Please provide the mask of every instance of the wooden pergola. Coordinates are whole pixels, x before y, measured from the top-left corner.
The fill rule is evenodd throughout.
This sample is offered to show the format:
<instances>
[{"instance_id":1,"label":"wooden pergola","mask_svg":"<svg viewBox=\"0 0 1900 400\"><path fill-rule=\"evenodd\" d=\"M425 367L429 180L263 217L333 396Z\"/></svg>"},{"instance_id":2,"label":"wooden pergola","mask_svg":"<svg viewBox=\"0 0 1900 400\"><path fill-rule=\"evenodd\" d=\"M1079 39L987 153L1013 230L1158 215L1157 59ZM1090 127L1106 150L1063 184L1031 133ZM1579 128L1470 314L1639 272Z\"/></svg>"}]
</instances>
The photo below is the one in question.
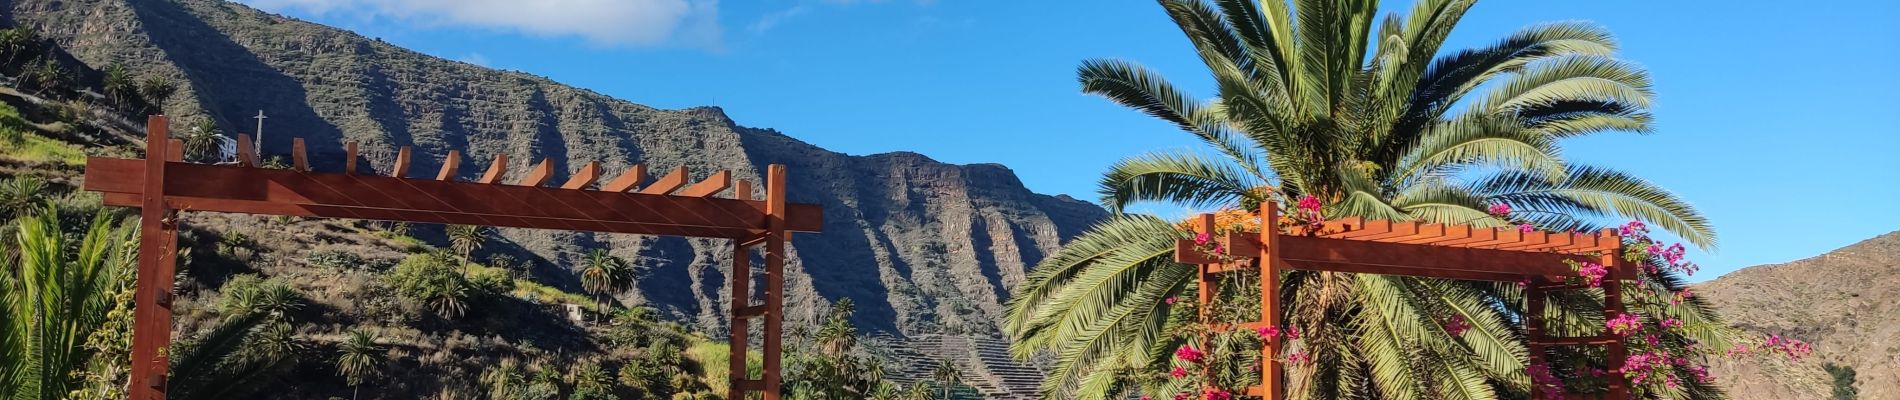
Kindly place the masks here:
<instances>
[{"instance_id":1,"label":"wooden pergola","mask_svg":"<svg viewBox=\"0 0 1900 400\"><path fill-rule=\"evenodd\" d=\"M1543 365L1549 346L1606 345L1609 371L1622 369L1627 351L1625 344L1610 332L1584 337L1550 337L1543 328L1546 294L1553 291L1582 290L1590 286L1566 283L1566 278L1577 275L1565 261L1598 263L1609 270L1603 285L1605 319L1614 319L1626 311L1618 281L1637 278L1621 259L1623 241L1613 228L1594 233L1525 231L1509 227L1478 227L1454 224L1431 224L1352 218L1326 221L1317 231L1298 226L1283 235L1274 227L1279 218L1273 202L1261 204L1261 232L1231 233L1212 238L1224 247L1228 256L1204 253L1192 240L1177 241L1177 262L1199 265L1198 286L1203 321L1220 273L1256 267L1260 273L1261 317L1255 322L1214 325L1215 332L1280 326L1279 272L1294 270L1343 272L1489 281L1526 282L1526 329L1530 365ZM1245 394L1271 400L1284 399L1286 388L1281 357L1282 337L1276 336L1264 339L1262 384L1248 388ZM1607 398L1630 399L1630 382L1620 374L1610 373ZM1214 214L1200 215L1201 232L1214 236ZM1540 391L1532 390L1533 398L1544 398Z\"/></svg>"},{"instance_id":2,"label":"wooden pergola","mask_svg":"<svg viewBox=\"0 0 1900 400\"><path fill-rule=\"evenodd\" d=\"M172 317L172 295L179 211L199 211L453 224L732 239L730 399L743 399L748 392L760 392L764 399L779 399L785 245L791 232L819 232L823 215L819 205L786 203L786 167L775 164L767 168L764 200L754 200L751 183L722 170L694 183L683 166L646 185L646 168L636 164L615 178L595 185L603 175L599 162L589 162L557 186L548 186L555 177L554 165L544 159L517 182L502 183L508 163L505 156L497 157L478 181L456 181L462 155L452 150L433 179L410 178L411 148L402 146L388 177L358 174L356 144L347 144L344 172L312 172L301 137L293 140L291 169L261 169L248 135L239 135L237 165L184 164L181 142L167 137L167 118L153 115L148 121L145 160L93 157L87 160L84 189L103 193L105 205L141 208L139 263L129 397L141 400L164 400ZM748 324L753 318L763 318L763 374L757 378L747 374ZM764 287L762 305L752 302L750 248L764 246ZM714 197L731 188L735 198Z\"/></svg>"}]
</instances>

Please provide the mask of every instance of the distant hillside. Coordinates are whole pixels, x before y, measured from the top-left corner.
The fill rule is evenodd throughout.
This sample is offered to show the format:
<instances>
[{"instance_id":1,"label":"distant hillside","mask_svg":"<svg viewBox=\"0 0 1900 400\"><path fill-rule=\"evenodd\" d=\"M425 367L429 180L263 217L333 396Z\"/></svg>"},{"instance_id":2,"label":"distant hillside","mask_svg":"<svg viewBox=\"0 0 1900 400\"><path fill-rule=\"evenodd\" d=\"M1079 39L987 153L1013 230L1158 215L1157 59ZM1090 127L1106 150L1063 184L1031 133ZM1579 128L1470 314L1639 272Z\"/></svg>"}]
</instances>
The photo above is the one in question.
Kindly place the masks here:
<instances>
[{"instance_id":1,"label":"distant hillside","mask_svg":"<svg viewBox=\"0 0 1900 400\"><path fill-rule=\"evenodd\" d=\"M1770 364L1719 364L1718 377L1735 399L1826 399L1832 390L1832 378L1821 368L1826 362L1854 368L1858 375L1860 399L1900 399L1900 232L1893 232L1807 259L1787 263L1746 268L1693 287L1697 295L1711 301L1728 321L1745 329L1811 341L1815 355L1795 365L1780 360Z\"/></svg>"},{"instance_id":2,"label":"distant hillside","mask_svg":"<svg viewBox=\"0 0 1900 400\"><path fill-rule=\"evenodd\" d=\"M0 16L12 25L31 27L88 66L123 65L136 76L167 77L180 84L165 110L183 122L207 118L228 132L252 130L250 117L261 109L270 115L263 144L267 154L288 151L291 135L307 138L316 168L339 168L344 142L359 142L373 167L388 168L398 146L414 146L419 153L413 171L434 171L450 149L464 153L463 178L473 178L488 160L507 153L514 175L545 157L565 174L594 159L615 172L637 161L659 170L685 165L699 177L721 168L757 182L765 164L780 163L790 166L791 201L822 204L827 219L823 234L794 236L788 281L789 316L812 316L829 301L849 297L857 304L857 323L869 330L910 334L940 332L994 332L1009 288L1023 280L1026 269L1106 213L1097 206L1066 197L1032 193L1007 168L997 165L948 165L911 152L856 157L829 151L772 130L741 126L717 108L655 109L528 74L495 70L421 54L342 30L279 16L221 0L14 0L0 5ZM485 252L508 253L531 263L536 278L575 292L580 286L572 268L588 249L605 248L640 265L642 272L637 289L620 295L623 300L648 302L700 331L719 332L724 324L728 251L724 241L508 229Z\"/></svg>"}]
</instances>

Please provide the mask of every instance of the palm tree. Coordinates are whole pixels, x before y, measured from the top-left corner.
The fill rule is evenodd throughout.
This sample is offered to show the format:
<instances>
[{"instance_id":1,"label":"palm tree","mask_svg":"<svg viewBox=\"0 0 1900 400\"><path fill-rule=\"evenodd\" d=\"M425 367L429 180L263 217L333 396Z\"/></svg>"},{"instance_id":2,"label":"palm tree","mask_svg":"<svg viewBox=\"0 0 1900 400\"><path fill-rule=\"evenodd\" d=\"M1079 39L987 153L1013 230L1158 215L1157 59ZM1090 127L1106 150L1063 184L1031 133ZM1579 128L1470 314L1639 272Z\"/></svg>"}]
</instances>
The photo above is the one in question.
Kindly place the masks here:
<instances>
[{"instance_id":1,"label":"palm tree","mask_svg":"<svg viewBox=\"0 0 1900 400\"><path fill-rule=\"evenodd\" d=\"M183 145L183 152L188 160L204 163L222 161L223 154L220 148L224 138L215 122L208 118L199 118L183 134L180 138Z\"/></svg>"},{"instance_id":2,"label":"palm tree","mask_svg":"<svg viewBox=\"0 0 1900 400\"><path fill-rule=\"evenodd\" d=\"M487 236L487 231L485 227L472 225L450 225L447 230L447 234L451 243L451 247L462 257L463 276L467 274L466 267L470 261L473 253L481 248Z\"/></svg>"},{"instance_id":3,"label":"palm tree","mask_svg":"<svg viewBox=\"0 0 1900 400\"><path fill-rule=\"evenodd\" d=\"M589 254L581 273L581 277L584 290L596 296L599 308L604 310L606 306L606 294L617 286L616 281L624 268L624 262L617 257L613 256L603 249L593 249Z\"/></svg>"},{"instance_id":4,"label":"palm tree","mask_svg":"<svg viewBox=\"0 0 1900 400\"><path fill-rule=\"evenodd\" d=\"M932 379L941 386L942 395L941 399L947 400L951 399L951 393L955 386L962 384L961 378L961 374L957 367L951 360L942 358L932 371Z\"/></svg>"},{"instance_id":5,"label":"palm tree","mask_svg":"<svg viewBox=\"0 0 1900 400\"><path fill-rule=\"evenodd\" d=\"M153 108L154 112L163 113L164 104L177 92L177 87L175 83L169 79L163 77L151 76L140 81L138 87L138 92Z\"/></svg>"},{"instance_id":6,"label":"palm tree","mask_svg":"<svg viewBox=\"0 0 1900 400\"><path fill-rule=\"evenodd\" d=\"M0 399L59 399L80 386L79 373L96 349L86 345L87 338L108 322L107 312L115 305L113 295L130 282L132 256L124 247L130 240L133 229L114 229L109 218L101 213L77 243L70 243L60 228L57 209L22 217L12 238L17 247L19 262L0 275Z\"/></svg>"},{"instance_id":7,"label":"palm tree","mask_svg":"<svg viewBox=\"0 0 1900 400\"><path fill-rule=\"evenodd\" d=\"M124 66L116 63L108 66L104 72L103 87L105 93L112 101L115 107L124 107L137 93L137 86L126 70Z\"/></svg>"},{"instance_id":8,"label":"palm tree","mask_svg":"<svg viewBox=\"0 0 1900 400\"><path fill-rule=\"evenodd\" d=\"M337 360L337 369L339 373L344 375L348 384L352 387L352 399L356 399L360 392L360 385L369 379L379 376L381 372L377 366L383 363L386 358L387 353L383 346L377 343L377 337L367 330L357 329L350 332L349 338L339 346L339 356Z\"/></svg>"},{"instance_id":9,"label":"palm tree","mask_svg":"<svg viewBox=\"0 0 1900 400\"><path fill-rule=\"evenodd\" d=\"M1652 183L1610 169L1567 162L1560 157L1560 139L1613 131L1649 132L1651 91L1647 72L1612 56L1616 46L1607 32L1591 24L1563 23L1532 26L1489 46L1441 54L1439 47L1473 1L1419 0L1408 16L1390 15L1373 31L1377 2L1193 0L1161 0L1164 10L1184 32L1215 79L1218 96L1198 101L1151 70L1123 60L1088 60L1077 69L1081 89L1171 123L1207 144L1209 152L1160 151L1116 163L1100 181L1101 203L1116 213L1041 262L1010 300L1006 328L1020 357L1047 350L1059 355L1056 369L1044 387L1050 397L1105 399L1133 382L1123 372L1143 369L1165 356L1170 309L1164 300L1192 289L1194 266L1172 263L1173 242L1185 235L1167 220L1119 212L1139 203L1250 210L1265 202L1314 196L1330 216L1498 226L1512 222L1486 213L1487 206L1503 203L1518 209L1509 217L1548 230L1588 230L1613 217L1642 220L1707 249L1716 237L1706 219L1685 202ZM1284 277L1281 298L1293 299L1284 318L1305 330L1316 362L1291 372L1311 397L1415 397L1422 390L1481 398L1526 391L1525 348L1515 327L1515 308L1523 295L1513 285L1356 274L1293 272ZM1474 327L1460 339L1433 323L1433 312L1460 312ZM1659 277L1656 292L1675 289L1673 278Z\"/></svg>"}]
</instances>

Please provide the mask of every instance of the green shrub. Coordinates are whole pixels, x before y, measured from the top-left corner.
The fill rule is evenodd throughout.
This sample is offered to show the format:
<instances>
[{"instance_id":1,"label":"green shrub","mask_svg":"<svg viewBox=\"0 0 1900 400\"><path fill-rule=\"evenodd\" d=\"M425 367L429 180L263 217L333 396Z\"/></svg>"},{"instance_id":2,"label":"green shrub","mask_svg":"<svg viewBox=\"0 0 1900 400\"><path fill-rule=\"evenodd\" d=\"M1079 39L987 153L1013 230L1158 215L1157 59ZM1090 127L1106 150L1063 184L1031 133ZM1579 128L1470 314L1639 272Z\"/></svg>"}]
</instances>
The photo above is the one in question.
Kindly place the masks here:
<instances>
[{"instance_id":1,"label":"green shrub","mask_svg":"<svg viewBox=\"0 0 1900 400\"><path fill-rule=\"evenodd\" d=\"M218 304L221 312L227 315L242 315L252 313L261 313L280 318L289 316L304 306L302 296L280 279L264 279L254 274L241 274L233 277L224 284L220 290L222 294Z\"/></svg>"},{"instance_id":2,"label":"green shrub","mask_svg":"<svg viewBox=\"0 0 1900 400\"><path fill-rule=\"evenodd\" d=\"M423 303L439 316L446 318L458 318L465 314L470 294L469 284L460 274L449 257L435 253L413 254L398 263L391 274L385 277L386 282L402 297Z\"/></svg>"},{"instance_id":3,"label":"green shrub","mask_svg":"<svg viewBox=\"0 0 1900 400\"><path fill-rule=\"evenodd\" d=\"M365 260L359 255L352 252L336 249L331 249L313 252L306 257L306 261L314 265L325 267L341 269L355 269L364 268L366 264Z\"/></svg>"}]
</instances>

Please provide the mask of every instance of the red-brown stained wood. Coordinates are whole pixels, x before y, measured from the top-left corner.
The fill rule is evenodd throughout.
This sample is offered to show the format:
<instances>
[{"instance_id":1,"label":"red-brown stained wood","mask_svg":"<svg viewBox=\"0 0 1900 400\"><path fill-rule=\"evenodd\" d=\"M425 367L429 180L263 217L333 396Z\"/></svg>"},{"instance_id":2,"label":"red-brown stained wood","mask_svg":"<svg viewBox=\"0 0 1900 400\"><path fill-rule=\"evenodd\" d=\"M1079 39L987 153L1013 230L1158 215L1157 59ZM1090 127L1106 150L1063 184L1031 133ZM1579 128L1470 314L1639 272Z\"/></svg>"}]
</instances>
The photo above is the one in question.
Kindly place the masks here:
<instances>
[{"instance_id":1,"label":"red-brown stained wood","mask_svg":"<svg viewBox=\"0 0 1900 400\"><path fill-rule=\"evenodd\" d=\"M1354 238L1382 234L1391 232L1392 228L1392 221L1386 220L1371 220L1365 222L1363 226L1359 229L1344 232L1337 235L1328 235L1343 238Z\"/></svg>"},{"instance_id":2,"label":"red-brown stained wood","mask_svg":"<svg viewBox=\"0 0 1900 400\"><path fill-rule=\"evenodd\" d=\"M686 167L681 166L648 186L639 191L639 193L660 195L669 194L676 190L685 184L688 171Z\"/></svg>"},{"instance_id":3,"label":"red-brown stained wood","mask_svg":"<svg viewBox=\"0 0 1900 400\"><path fill-rule=\"evenodd\" d=\"M780 400L782 377L781 373L784 275L788 208L786 203L788 179L784 165L772 164L767 167L766 208L766 253L765 273L766 287L765 306L768 311L765 317L762 342L763 352L763 397L767 400Z\"/></svg>"},{"instance_id":4,"label":"red-brown stained wood","mask_svg":"<svg viewBox=\"0 0 1900 400\"><path fill-rule=\"evenodd\" d=\"M533 218L537 220L602 221L653 226L650 230L672 226L730 228L732 233L763 229L766 202L703 197L699 198L437 181L340 174L304 174L291 171L194 164L176 164L166 174L198 178L173 180L165 188L170 197L215 200L241 200L249 202L226 207L246 207L265 202L284 205L387 209L431 213ZM89 157L85 189L99 192L140 193L138 174L144 170L137 160ZM790 231L816 231L822 224L822 214L817 205L795 204L787 206L786 225ZM510 226L546 229L570 229L559 225ZM265 210L219 209L223 212L271 213ZM756 235L735 233L707 237L752 237Z\"/></svg>"},{"instance_id":5,"label":"red-brown stained wood","mask_svg":"<svg viewBox=\"0 0 1900 400\"><path fill-rule=\"evenodd\" d=\"M644 164L634 164L615 178L606 184L601 186L600 190L606 192L626 192L636 187L644 181L646 172Z\"/></svg>"},{"instance_id":6,"label":"red-brown stained wood","mask_svg":"<svg viewBox=\"0 0 1900 400\"><path fill-rule=\"evenodd\" d=\"M545 158L534 167L528 174L515 184L519 186L539 187L546 184L552 177L553 171L553 167L550 159Z\"/></svg>"},{"instance_id":7,"label":"red-brown stained wood","mask_svg":"<svg viewBox=\"0 0 1900 400\"><path fill-rule=\"evenodd\" d=\"M447 154L441 168L434 179L441 181L453 181L459 172L461 160L461 154L459 150L450 150Z\"/></svg>"},{"instance_id":8,"label":"red-brown stained wood","mask_svg":"<svg viewBox=\"0 0 1900 400\"><path fill-rule=\"evenodd\" d=\"M398 151L398 154L391 171L391 176L398 178L406 178L409 170L412 156L412 148L409 146L401 146Z\"/></svg>"},{"instance_id":9,"label":"red-brown stained wood","mask_svg":"<svg viewBox=\"0 0 1900 400\"><path fill-rule=\"evenodd\" d=\"M581 189L591 184L598 179L601 173L601 169L597 161L590 161L577 171L568 181L560 186L564 189Z\"/></svg>"},{"instance_id":10,"label":"red-brown stained wood","mask_svg":"<svg viewBox=\"0 0 1900 400\"><path fill-rule=\"evenodd\" d=\"M293 137L292 149L293 169L297 171L310 171L306 150L304 139L300 137Z\"/></svg>"},{"instance_id":11,"label":"red-brown stained wood","mask_svg":"<svg viewBox=\"0 0 1900 400\"><path fill-rule=\"evenodd\" d=\"M1386 239L1404 237L1416 234L1420 225L1414 221L1401 221L1399 222L1391 222L1389 230L1385 232L1367 235L1351 235L1361 240L1365 240L1382 241Z\"/></svg>"},{"instance_id":12,"label":"red-brown stained wood","mask_svg":"<svg viewBox=\"0 0 1900 400\"><path fill-rule=\"evenodd\" d=\"M235 151L239 165L247 167L257 167L259 165L251 137L247 134L239 133Z\"/></svg>"},{"instance_id":13,"label":"red-brown stained wood","mask_svg":"<svg viewBox=\"0 0 1900 400\"><path fill-rule=\"evenodd\" d=\"M347 142L345 149L346 156L345 165L345 174L355 174L356 172L358 160L358 150L356 142Z\"/></svg>"},{"instance_id":14,"label":"red-brown stained wood","mask_svg":"<svg viewBox=\"0 0 1900 400\"><path fill-rule=\"evenodd\" d=\"M720 170L703 180L676 193L677 196L696 197L701 197L713 195L731 186L732 182L732 173L727 170Z\"/></svg>"},{"instance_id":15,"label":"red-brown stained wood","mask_svg":"<svg viewBox=\"0 0 1900 400\"><path fill-rule=\"evenodd\" d=\"M181 139L170 139L166 141L168 142L166 160L172 162L183 162L184 156L183 147L183 143Z\"/></svg>"},{"instance_id":16,"label":"red-brown stained wood","mask_svg":"<svg viewBox=\"0 0 1900 400\"><path fill-rule=\"evenodd\" d=\"M1577 256L1550 253L1524 252L1471 248L1451 248L1435 246L1372 242L1341 239L1302 237L1281 237L1280 247L1275 249L1281 259L1297 264L1304 262L1320 262L1374 266L1390 266L1525 275L1564 275L1574 273L1563 261Z\"/></svg>"},{"instance_id":17,"label":"red-brown stained wood","mask_svg":"<svg viewBox=\"0 0 1900 400\"><path fill-rule=\"evenodd\" d=\"M172 305L170 300L175 272L176 223L173 212L165 207L164 194L168 164L179 166L190 164L165 162L168 122L164 116L153 116L148 119L146 147L147 160L130 160L143 168L135 173L144 193L138 197L140 210L140 246L136 287L130 373L129 398L164 400L169 363L164 351L170 343ZM88 170L89 182L93 171Z\"/></svg>"},{"instance_id":18,"label":"red-brown stained wood","mask_svg":"<svg viewBox=\"0 0 1900 400\"><path fill-rule=\"evenodd\" d=\"M477 182L484 184L493 184L499 182L503 178L506 173L508 161L508 156L505 154L497 154L495 159L491 163Z\"/></svg>"}]
</instances>

